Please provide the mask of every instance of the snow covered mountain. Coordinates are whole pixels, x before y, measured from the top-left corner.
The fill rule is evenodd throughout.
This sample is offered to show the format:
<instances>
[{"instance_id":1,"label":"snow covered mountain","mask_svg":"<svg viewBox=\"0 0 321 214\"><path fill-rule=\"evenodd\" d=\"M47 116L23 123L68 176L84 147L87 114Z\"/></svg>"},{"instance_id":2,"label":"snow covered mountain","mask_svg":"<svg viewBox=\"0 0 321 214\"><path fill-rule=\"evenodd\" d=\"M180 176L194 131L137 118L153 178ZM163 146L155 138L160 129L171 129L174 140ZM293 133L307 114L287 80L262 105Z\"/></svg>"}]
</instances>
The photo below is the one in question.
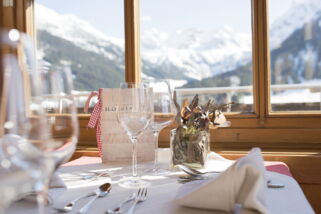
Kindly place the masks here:
<instances>
[{"instance_id":1,"label":"snow covered mountain","mask_svg":"<svg viewBox=\"0 0 321 214\"><path fill-rule=\"evenodd\" d=\"M212 31L206 31L199 29L193 28L178 30L171 34L157 31L157 29L153 29L143 32L141 39L142 43L142 49L141 51L143 59L159 65L164 64L171 64L184 70L186 78L199 80L208 77L215 75L234 68L249 61L251 56L251 36L243 33L236 32L231 28L227 26L224 26L220 28Z\"/></svg>"},{"instance_id":2,"label":"snow covered mountain","mask_svg":"<svg viewBox=\"0 0 321 214\"><path fill-rule=\"evenodd\" d=\"M251 75L251 66L247 66L251 59L251 35L237 32L228 26L222 26L221 28L207 31L195 28L181 29L173 33L161 32L157 29L150 29L142 33L141 38L142 69L144 76L153 77L169 78L175 80L180 80L181 84L185 81L193 81L206 79L219 75L225 76L232 71L239 70L239 73L231 72L235 75L239 75L241 71L249 73L241 77L245 79L242 84L247 84ZM72 62L72 69L75 76L76 87L80 90L90 90L102 87L112 87L122 78L124 70L124 41L120 39L109 37L92 26L87 22L72 15L58 13L41 5L36 4L36 16L39 39L39 51L44 59L52 64L56 64L62 60ZM306 23L308 18L315 20L320 14L321 0L300 0L283 16L271 25L270 39L271 47L278 49L296 31L302 28ZM286 49L280 52L286 53ZM301 51L301 55L305 53Z\"/></svg>"},{"instance_id":3,"label":"snow covered mountain","mask_svg":"<svg viewBox=\"0 0 321 214\"><path fill-rule=\"evenodd\" d=\"M87 22L76 17L76 16L69 14L61 15L54 11L39 4L36 4L36 19L37 29L46 31L52 35L67 40L84 49L90 51L100 54L102 54L106 57L113 60L118 60L123 53L123 41L117 38L109 37L92 26ZM113 50L113 54L104 50L104 47L109 47Z\"/></svg>"},{"instance_id":4,"label":"snow covered mountain","mask_svg":"<svg viewBox=\"0 0 321 214\"><path fill-rule=\"evenodd\" d=\"M185 79L190 80L195 79L199 80L203 78L212 76L234 68L249 61L251 50L251 36L241 33L236 32L228 26L224 26L219 29L211 31L206 31L194 28L179 30L171 34L160 32L156 29L152 29L142 33L141 39L142 43L141 51L142 55L142 71L148 76L165 76L174 79ZM45 31L53 36L64 39L85 50L100 54L111 60L115 60L115 63L120 63L123 59L124 52L122 39L108 37L85 21L80 19L73 15L66 14L62 15L37 3L36 10L37 29L40 31ZM45 53L46 46L41 46L40 51Z\"/></svg>"}]
</instances>

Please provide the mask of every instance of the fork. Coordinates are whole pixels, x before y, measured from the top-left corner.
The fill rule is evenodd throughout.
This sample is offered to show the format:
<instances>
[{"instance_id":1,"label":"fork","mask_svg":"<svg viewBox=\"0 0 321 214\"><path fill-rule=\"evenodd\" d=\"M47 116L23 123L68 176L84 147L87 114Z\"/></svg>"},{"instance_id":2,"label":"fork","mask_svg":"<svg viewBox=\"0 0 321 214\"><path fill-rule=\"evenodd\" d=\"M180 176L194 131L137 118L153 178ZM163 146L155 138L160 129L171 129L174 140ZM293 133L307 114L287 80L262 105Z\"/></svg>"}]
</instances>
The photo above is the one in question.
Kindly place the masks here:
<instances>
[{"instance_id":1,"label":"fork","mask_svg":"<svg viewBox=\"0 0 321 214\"><path fill-rule=\"evenodd\" d=\"M139 188L139 189L133 203L126 213L127 214L133 214L134 212L135 207L137 204L138 203L145 201L147 198L147 188Z\"/></svg>"}]
</instances>

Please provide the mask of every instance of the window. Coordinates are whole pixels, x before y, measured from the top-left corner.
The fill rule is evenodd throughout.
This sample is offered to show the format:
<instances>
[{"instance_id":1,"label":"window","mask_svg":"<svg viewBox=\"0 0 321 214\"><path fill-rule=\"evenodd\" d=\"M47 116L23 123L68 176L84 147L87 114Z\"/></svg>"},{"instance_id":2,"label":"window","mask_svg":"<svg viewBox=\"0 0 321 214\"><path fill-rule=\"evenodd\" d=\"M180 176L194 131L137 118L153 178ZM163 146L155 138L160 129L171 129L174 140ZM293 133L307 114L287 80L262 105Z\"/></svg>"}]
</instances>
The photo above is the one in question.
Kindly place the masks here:
<instances>
[{"instance_id":1,"label":"window","mask_svg":"<svg viewBox=\"0 0 321 214\"><path fill-rule=\"evenodd\" d=\"M247 29L252 32L251 44L252 48L248 53L251 57L247 63L251 63L251 69L252 80L245 84L233 77L226 78L228 84L223 86L234 89L228 97L226 91L219 95L223 103L229 99L237 101L238 105L227 116L232 123L232 127L212 130L211 135L212 146L217 150L246 150L254 146L260 147L266 150L321 151L321 121L320 102L317 98L321 91L317 86L320 76L318 52L319 41L318 32L319 21L315 23L310 15L300 16L296 21L294 16L288 18L284 29L279 28L279 32L284 32L291 27L292 18L298 24L303 24L293 32L277 36L273 36L275 21L295 5L289 0L280 1L270 0L254 0L250 1L242 0L242 6L238 7L239 2L231 1L226 10L223 6L225 2L212 0L226 14L226 17L236 16L247 25ZM153 22L161 17L152 12L152 7L158 7L154 1L154 5L149 5L149 0L124 0L124 14L125 40L123 65L124 79L128 81L138 81L146 76L159 77L166 77L171 70L159 69L152 76L148 66L146 55L152 54L148 48L147 40L143 32L153 25L161 30L165 22ZM187 10L195 2L190 0L165 1L157 1L160 10L165 13L177 13L177 17L167 16L172 19L180 19L190 27L199 26L194 22L203 22L202 17L195 17L195 14L185 15L182 10ZM32 0L14 0L15 5L12 9L14 21L6 23L21 30L33 33L32 11ZM81 117L81 129L80 144L87 145L95 145L94 136L94 131L85 131L88 115ZM169 127L160 134L160 146L168 146L169 130L173 127ZM205 1L198 1L195 10L201 10L210 7L210 3L205 5ZM309 11L316 10L318 5L312 5L307 8L300 6L298 11ZM174 31L185 26L169 20L166 24L173 25ZM286 41L292 37L298 39L290 46ZM250 87L250 91L239 91L243 86ZM298 4L317 1L294 1ZM218 14L213 13L209 20L217 18ZM286 94L297 95L297 99L292 99ZM178 43L165 47L170 49L175 47ZM210 83L209 88L220 88ZM299 22L298 20L311 20L310 22ZM247 15L238 15L238 10ZM222 20L222 23L228 23L227 18ZM181 90L191 90L184 86ZM186 75L182 80L188 80L188 76ZM285 51L285 47L293 48ZM169 3L174 7L168 8ZM294 15L302 15L301 13L295 13ZM161 62L158 57L156 62ZM160 20L165 21L166 17ZM181 41L185 37L180 37ZM152 41L151 45L156 45ZM293 66L298 66L298 70ZM92 72L89 68L88 73ZM312 97L304 96L307 94ZM185 66L189 64L185 62Z\"/></svg>"},{"instance_id":2,"label":"window","mask_svg":"<svg viewBox=\"0 0 321 214\"><path fill-rule=\"evenodd\" d=\"M110 1L94 0L89 2L86 0L55 1L45 0L35 0L35 15L38 56L41 61L43 66L50 67L46 69L56 69L63 64L65 66L66 64L70 66L73 76L74 88L78 95L79 112L81 113L87 98L90 92L105 87L118 87L120 82L125 81L124 66L124 37L123 2L118 0Z\"/></svg>"},{"instance_id":3,"label":"window","mask_svg":"<svg viewBox=\"0 0 321 214\"><path fill-rule=\"evenodd\" d=\"M280 1L270 0L269 3L270 12L269 10L270 52L270 65L271 71L270 75L271 83L271 109L275 112L283 111L287 112L296 111L321 111L321 66L320 62L321 56L320 50L321 44L320 40L321 32L320 22L321 18L319 12L321 5L321 1L282 1L282 6L280 6Z\"/></svg>"},{"instance_id":4,"label":"window","mask_svg":"<svg viewBox=\"0 0 321 214\"><path fill-rule=\"evenodd\" d=\"M234 1L206 0L201 1L189 0L141 0L140 26L141 48L141 70L144 78L163 78L170 79L172 87L176 89L179 102L186 98L191 99L195 94L199 94L200 102L205 104L210 98L219 104L234 102L231 109L233 112L254 113L253 104L252 43L251 0Z\"/></svg>"}]
</instances>

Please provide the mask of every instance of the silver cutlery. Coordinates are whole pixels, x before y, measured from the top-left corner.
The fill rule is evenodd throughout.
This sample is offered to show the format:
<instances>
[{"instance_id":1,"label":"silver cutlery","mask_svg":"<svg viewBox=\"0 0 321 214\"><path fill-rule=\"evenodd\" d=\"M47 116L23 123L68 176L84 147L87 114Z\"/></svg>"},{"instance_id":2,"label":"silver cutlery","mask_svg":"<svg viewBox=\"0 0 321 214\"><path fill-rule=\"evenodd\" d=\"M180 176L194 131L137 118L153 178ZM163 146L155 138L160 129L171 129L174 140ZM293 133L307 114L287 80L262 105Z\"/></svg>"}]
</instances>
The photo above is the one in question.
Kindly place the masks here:
<instances>
[{"instance_id":1,"label":"silver cutlery","mask_svg":"<svg viewBox=\"0 0 321 214\"><path fill-rule=\"evenodd\" d=\"M109 171L105 171L105 170L103 171L96 172L94 171L83 172L71 173L74 174L76 176L78 176L82 178L80 179L86 180L95 179L101 177L109 177L110 175Z\"/></svg>"},{"instance_id":2,"label":"silver cutlery","mask_svg":"<svg viewBox=\"0 0 321 214\"><path fill-rule=\"evenodd\" d=\"M286 186L284 184L280 183L272 183L271 180L268 180L267 183L267 187L270 188L283 188Z\"/></svg>"},{"instance_id":3,"label":"silver cutlery","mask_svg":"<svg viewBox=\"0 0 321 214\"><path fill-rule=\"evenodd\" d=\"M180 183L185 183L197 180L205 180L209 179L209 177L199 176L191 176L187 177L185 176L181 176L176 180Z\"/></svg>"},{"instance_id":4,"label":"silver cutlery","mask_svg":"<svg viewBox=\"0 0 321 214\"><path fill-rule=\"evenodd\" d=\"M137 204L138 203L145 201L147 198L147 188L140 188L137 193L136 195L133 203L126 213L127 214L133 214L134 212L135 207Z\"/></svg>"},{"instance_id":5,"label":"silver cutlery","mask_svg":"<svg viewBox=\"0 0 321 214\"><path fill-rule=\"evenodd\" d=\"M88 175L81 175L81 178L84 180L95 180L99 178L100 177L108 177L110 174L107 172L99 172L101 173L94 172L94 174L90 175L86 174Z\"/></svg>"},{"instance_id":6,"label":"silver cutlery","mask_svg":"<svg viewBox=\"0 0 321 214\"><path fill-rule=\"evenodd\" d=\"M112 210L108 210L107 209L106 214L118 214L122 213L121 209L123 206L125 204L131 201L132 200L134 200L136 196L136 193L134 193L129 196L119 204L118 205L117 207Z\"/></svg>"},{"instance_id":7,"label":"silver cutlery","mask_svg":"<svg viewBox=\"0 0 321 214\"><path fill-rule=\"evenodd\" d=\"M179 168L180 169L186 173L192 176L198 176L207 174L212 173L221 173L218 171L210 171L204 172L188 167L184 165L179 165L181 164L177 165Z\"/></svg>"},{"instance_id":8,"label":"silver cutlery","mask_svg":"<svg viewBox=\"0 0 321 214\"><path fill-rule=\"evenodd\" d=\"M94 196L95 196L97 191L100 190L106 190L108 186L109 185L110 185L109 183L105 183L101 185L96 189L96 190L88 194L84 195L81 196L76 198L68 203L62 207L61 208L55 207L53 208L61 212L69 212L73 209L74 205L78 200L89 197Z\"/></svg>"},{"instance_id":9,"label":"silver cutlery","mask_svg":"<svg viewBox=\"0 0 321 214\"><path fill-rule=\"evenodd\" d=\"M94 197L83 206L78 212L78 214L82 214L87 213L89 209L92 205L93 203L97 198L106 196L110 191L111 189L111 185L110 183L106 183L102 185L97 189L96 189Z\"/></svg>"}]
</instances>

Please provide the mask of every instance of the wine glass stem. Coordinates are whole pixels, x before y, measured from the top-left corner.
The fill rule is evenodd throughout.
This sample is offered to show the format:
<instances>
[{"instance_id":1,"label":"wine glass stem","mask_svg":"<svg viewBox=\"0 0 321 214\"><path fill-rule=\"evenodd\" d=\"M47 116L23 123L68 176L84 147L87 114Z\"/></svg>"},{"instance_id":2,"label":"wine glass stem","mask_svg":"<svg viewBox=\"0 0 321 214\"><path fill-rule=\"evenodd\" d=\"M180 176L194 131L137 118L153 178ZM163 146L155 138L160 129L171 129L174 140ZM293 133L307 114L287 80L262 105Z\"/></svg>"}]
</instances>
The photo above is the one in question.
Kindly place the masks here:
<instances>
[{"instance_id":1,"label":"wine glass stem","mask_svg":"<svg viewBox=\"0 0 321 214\"><path fill-rule=\"evenodd\" d=\"M44 189L37 193L37 197L38 209L38 214L44 214L46 213L45 208L47 201L46 203L47 194L48 194L45 186Z\"/></svg>"},{"instance_id":2,"label":"wine glass stem","mask_svg":"<svg viewBox=\"0 0 321 214\"><path fill-rule=\"evenodd\" d=\"M54 164L52 160L48 160L44 162L46 163L44 164L46 165L42 166L46 168L43 173L44 173L43 177L40 179L38 184L37 185L37 196L38 210L38 214L45 214L46 212L46 204L47 206L50 202L48 197L49 195L49 184L51 175L54 173Z\"/></svg>"},{"instance_id":3,"label":"wine glass stem","mask_svg":"<svg viewBox=\"0 0 321 214\"><path fill-rule=\"evenodd\" d=\"M156 170L157 172L158 166L158 143L159 131L155 130L153 131L155 143L154 148L154 156L155 154L154 161L154 170Z\"/></svg>"},{"instance_id":4,"label":"wine glass stem","mask_svg":"<svg viewBox=\"0 0 321 214\"><path fill-rule=\"evenodd\" d=\"M132 136L131 140L133 145L132 163L132 171L133 177L137 177L137 136Z\"/></svg>"}]
</instances>

